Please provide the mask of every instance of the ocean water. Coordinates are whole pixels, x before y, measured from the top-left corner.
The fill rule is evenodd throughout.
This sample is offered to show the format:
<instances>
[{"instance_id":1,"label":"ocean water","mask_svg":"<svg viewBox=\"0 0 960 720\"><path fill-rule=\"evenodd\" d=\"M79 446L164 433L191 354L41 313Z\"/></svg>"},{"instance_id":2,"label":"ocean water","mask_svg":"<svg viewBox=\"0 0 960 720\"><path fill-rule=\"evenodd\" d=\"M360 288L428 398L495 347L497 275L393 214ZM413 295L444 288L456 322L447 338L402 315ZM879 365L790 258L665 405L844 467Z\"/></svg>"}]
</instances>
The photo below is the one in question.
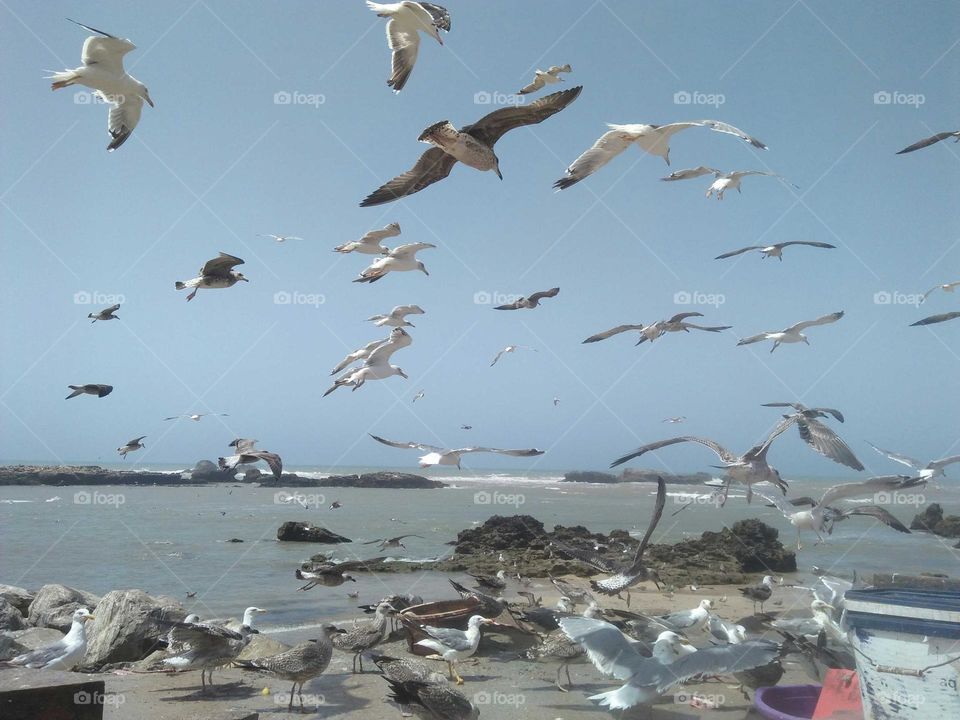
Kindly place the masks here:
<instances>
[{"instance_id":1,"label":"ocean water","mask_svg":"<svg viewBox=\"0 0 960 720\"><path fill-rule=\"evenodd\" d=\"M35 588L54 581L102 594L114 589L136 588L181 599L187 607L205 617L238 616L248 604L271 610L259 619L263 629L281 631L354 615L357 603L368 603L394 592L414 592L432 600L453 597L446 574L426 572L357 575L358 582L301 592L293 571L313 553L323 552L342 560L390 555L397 559L422 561L447 556L457 532L495 515L529 514L547 526L580 524L600 533L620 528L642 535L652 511L655 487L648 484L593 485L561 482L562 473L541 472L526 476L440 469L427 473L451 486L433 490L369 490L349 488L284 488L225 485L194 487L0 487L0 582ZM814 545L815 536L805 534L798 562L801 572L814 565L840 572L939 572L960 576L960 551L952 548L954 542L920 533L902 535L862 517L840 523L825 544ZM796 532L775 509L747 503L735 489L723 509L698 501L696 486L668 486L668 504L652 542L673 542L757 516L779 529L785 545L795 544ZM928 502L939 502L947 513L960 514L960 490L954 482L941 479L889 508L905 524ZM287 520L309 521L352 539L350 544L328 545L276 542L276 530ZM826 478L797 478L790 481L793 494L818 495L837 480ZM406 548L380 553L365 541L410 533ZM329 468L290 468L299 474L329 474ZM693 498L692 505L674 518L671 513ZM371 468L340 468L337 473L361 472ZM334 499L344 504L338 511L327 508ZM347 598L348 590L360 592L357 600Z\"/></svg>"}]
</instances>

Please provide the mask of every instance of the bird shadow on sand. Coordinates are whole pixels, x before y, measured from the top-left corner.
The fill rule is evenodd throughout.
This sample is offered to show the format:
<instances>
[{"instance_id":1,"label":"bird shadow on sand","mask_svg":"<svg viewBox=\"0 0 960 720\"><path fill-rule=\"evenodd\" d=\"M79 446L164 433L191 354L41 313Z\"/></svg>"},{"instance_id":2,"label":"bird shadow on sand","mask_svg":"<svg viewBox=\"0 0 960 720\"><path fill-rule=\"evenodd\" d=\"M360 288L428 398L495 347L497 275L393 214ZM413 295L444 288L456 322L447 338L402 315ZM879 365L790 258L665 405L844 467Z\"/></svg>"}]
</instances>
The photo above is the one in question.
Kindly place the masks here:
<instances>
[{"instance_id":1,"label":"bird shadow on sand","mask_svg":"<svg viewBox=\"0 0 960 720\"><path fill-rule=\"evenodd\" d=\"M238 681L208 686L205 692L202 685L174 688L157 688L151 692L179 693L187 693L160 698L161 702L204 701L237 700L250 698L255 696L259 693L258 689L242 682Z\"/></svg>"}]
</instances>

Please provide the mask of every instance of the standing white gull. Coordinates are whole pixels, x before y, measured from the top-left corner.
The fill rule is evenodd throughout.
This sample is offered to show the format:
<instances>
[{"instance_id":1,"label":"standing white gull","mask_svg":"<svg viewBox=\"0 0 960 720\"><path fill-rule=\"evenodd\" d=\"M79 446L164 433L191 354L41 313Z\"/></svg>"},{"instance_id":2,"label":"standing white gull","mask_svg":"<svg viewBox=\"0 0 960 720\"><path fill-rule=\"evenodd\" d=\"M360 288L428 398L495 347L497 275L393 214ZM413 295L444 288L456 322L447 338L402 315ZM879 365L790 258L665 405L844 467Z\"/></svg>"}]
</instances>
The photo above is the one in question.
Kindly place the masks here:
<instances>
[{"instance_id":1,"label":"standing white gull","mask_svg":"<svg viewBox=\"0 0 960 720\"><path fill-rule=\"evenodd\" d=\"M799 322L780 331L767 331L739 340L737 346L746 345L770 339L774 341L770 353L774 352L779 345L785 343L805 343L809 345L808 339L802 331L809 327L828 324L835 322L844 316L844 311L838 311L818 318L814 320Z\"/></svg>"},{"instance_id":2,"label":"standing white gull","mask_svg":"<svg viewBox=\"0 0 960 720\"><path fill-rule=\"evenodd\" d=\"M451 679L459 685L465 682L457 671L456 666L459 660L469 658L476 652L480 638L480 626L494 622L479 615L474 615L469 618L466 631L451 628L420 625L418 629L429 637L419 641L415 644L434 651L438 657L447 662ZM407 616L401 616L405 623L410 622Z\"/></svg>"},{"instance_id":3,"label":"standing white gull","mask_svg":"<svg viewBox=\"0 0 960 720\"><path fill-rule=\"evenodd\" d=\"M821 407L809 408L800 403L777 403L764 403L763 407L792 407L795 411L796 422L801 439L816 452L836 462L847 466L859 471L865 469L846 443L826 425L817 419L831 415L840 422L844 422L843 414L836 409Z\"/></svg>"},{"instance_id":4,"label":"standing white gull","mask_svg":"<svg viewBox=\"0 0 960 720\"><path fill-rule=\"evenodd\" d=\"M301 240L304 238L297 236L278 235L272 234L259 234L258 237L263 237L270 238L274 240L279 243L284 242L288 240Z\"/></svg>"},{"instance_id":5,"label":"standing white gull","mask_svg":"<svg viewBox=\"0 0 960 720\"><path fill-rule=\"evenodd\" d=\"M35 669L40 669L69 671L83 659L87 644L85 626L87 622L96 619L86 608L79 608L73 613L71 626L67 634L61 639L53 643L14 657L3 664L11 666L20 666Z\"/></svg>"},{"instance_id":6,"label":"standing white gull","mask_svg":"<svg viewBox=\"0 0 960 720\"><path fill-rule=\"evenodd\" d=\"M944 467L948 465L960 462L960 455L950 456L937 460L933 460L925 464L921 461L909 456L904 455L896 452L882 449L868 442L867 444L871 446L874 450L894 461L904 465L916 471L921 479L928 480L938 477L945 477Z\"/></svg>"},{"instance_id":7,"label":"standing white gull","mask_svg":"<svg viewBox=\"0 0 960 720\"><path fill-rule=\"evenodd\" d=\"M710 616L710 611L713 607L713 602L708 599L703 599L698 603L697 607L691 609L679 611L659 616L654 619L675 631L693 628L703 629L707 624Z\"/></svg>"},{"instance_id":8,"label":"standing white gull","mask_svg":"<svg viewBox=\"0 0 960 720\"><path fill-rule=\"evenodd\" d=\"M924 326L948 321L960 317L960 311L954 311L945 313L933 315L922 319L916 322L910 324L910 326Z\"/></svg>"},{"instance_id":9,"label":"standing white gull","mask_svg":"<svg viewBox=\"0 0 960 720\"><path fill-rule=\"evenodd\" d=\"M397 3L377 3L367 0L367 6L380 17L389 18L386 28L388 44L392 52L392 74L386 83L398 94L405 86L417 59L420 41L418 32L422 32L432 37L442 46L443 41L439 33L440 28L448 32L451 26L449 12L441 6L425 2L415 2L408 0Z\"/></svg>"},{"instance_id":10,"label":"standing white gull","mask_svg":"<svg viewBox=\"0 0 960 720\"><path fill-rule=\"evenodd\" d=\"M107 147L108 151L114 151L126 141L139 122L144 100L153 108L153 102L145 85L126 73L123 67L123 57L137 47L129 40L122 39L96 29L67 19L80 27L97 34L87 38L83 45L81 59L83 65L75 69L56 72L46 79L52 79L51 90L57 90L76 84L84 85L94 90L96 95L112 106L108 115L108 131L113 139Z\"/></svg>"},{"instance_id":11,"label":"standing white gull","mask_svg":"<svg viewBox=\"0 0 960 720\"><path fill-rule=\"evenodd\" d=\"M244 264L243 259L221 252L218 257L207 261L200 270L198 277L184 282L178 281L174 284L177 290L192 288L192 292L188 294L186 299L190 302L200 289L217 289L228 288L240 281L248 282L247 278L241 273L232 271L233 266Z\"/></svg>"},{"instance_id":12,"label":"standing white gull","mask_svg":"<svg viewBox=\"0 0 960 720\"><path fill-rule=\"evenodd\" d=\"M527 349L537 352L536 348L519 345L509 345L498 352L490 364L490 367L494 366L504 353L513 353L520 349Z\"/></svg>"},{"instance_id":13,"label":"standing white gull","mask_svg":"<svg viewBox=\"0 0 960 720\"><path fill-rule=\"evenodd\" d=\"M692 127L706 127L711 130L736 136L760 149L767 149L766 145L731 125L716 120L701 120L674 123L663 125L633 124L620 125L616 124L607 124L610 130L600 137L591 148L586 151L568 167L566 176L556 181L553 186L558 190L563 190L582 180L597 171L634 143L645 152L662 157L669 166L670 139L674 134Z\"/></svg>"},{"instance_id":14,"label":"standing white gull","mask_svg":"<svg viewBox=\"0 0 960 720\"><path fill-rule=\"evenodd\" d=\"M415 449L428 452L419 458L419 467L427 467L437 465L456 466L459 470L461 461L461 455L471 453L486 452L521 457L530 457L544 454L544 451L536 449L502 449L474 446L457 449L447 449L422 443L390 441L372 434L370 435L374 440L391 447L405 449Z\"/></svg>"},{"instance_id":15,"label":"standing white gull","mask_svg":"<svg viewBox=\"0 0 960 720\"><path fill-rule=\"evenodd\" d=\"M500 310L532 309L539 306L540 299L555 297L559 292L559 287L555 287L548 290L536 292L527 297L521 297L515 302L497 306L493 309Z\"/></svg>"},{"instance_id":16,"label":"standing white gull","mask_svg":"<svg viewBox=\"0 0 960 720\"><path fill-rule=\"evenodd\" d=\"M392 327L415 327L412 323L406 321L405 316L411 314L423 314L426 312L417 305L400 305L395 307L387 314L382 314L374 315L366 320L374 322L376 326L381 327L387 326Z\"/></svg>"},{"instance_id":17,"label":"standing white gull","mask_svg":"<svg viewBox=\"0 0 960 720\"><path fill-rule=\"evenodd\" d=\"M416 253L421 250L437 247L430 243L419 242L407 244L396 247L385 256L377 259L367 268L363 270L358 278L353 281L372 283L380 279L390 272L418 270L429 276L424 264L416 259Z\"/></svg>"},{"instance_id":18,"label":"standing white gull","mask_svg":"<svg viewBox=\"0 0 960 720\"><path fill-rule=\"evenodd\" d=\"M413 338L402 328L395 328L391 335L391 339L379 345L370 353L362 367L349 371L336 380L333 385L324 394L324 398L339 387L350 386L354 391L363 385L367 380L380 380L397 374L407 380L407 374L399 367L389 363L392 354L398 350L411 344Z\"/></svg>"},{"instance_id":19,"label":"standing white gull","mask_svg":"<svg viewBox=\"0 0 960 720\"><path fill-rule=\"evenodd\" d=\"M123 446L117 449L117 452L125 459L127 453L136 451L145 447L142 441L146 436L140 436L129 441Z\"/></svg>"},{"instance_id":20,"label":"standing white gull","mask_svg":"<svg viewBox=\"0 0 960 720\"><path fill-rule=\"evenodd\" d=\"M797 187L778 174L772 172L752 170L746 171L736 171L727 173L710 167L700 166L690 169L676 171L665 177L661 178L662 181L672 181L696 178L706 174L713 174L715 179L706 192L706 198L711 197L715 192L718 200L722 200L726 191L735 189L739 194L741 190L741 182L744 177L753 175L775 177L793 186Z\"/></svg>"},{"instance_id":21,"label":"standing white gull","mask_svg":"<svg viewBox=\"0 0 960 720\"><path fill-rule=\"evenodd\" d=\"M363 254L387 255L391 250L380 244L384 239L400 235L401 231L400 225L395 222L386 226L380 230L371 230L358 240L345 243L334 248L335 252L345 253L356 252Z\"/></svg>"},{"instance_id":22,"label":"standing white gull","mask_svg":"<svg viewBox=\"0 0 960 720\"><path fill-rule=\"evenodd\" d=\"M89 313L87 317L92 319L92 323L99 320L104 321L115 319L120 319L114 314L120 307L119 303L101 310L96 313Z\"/></svg>"},{"instance_id":23,"label":"standing white gull","mask_svg":"<svg viewBox=\"0 0 960 720\"><path fill-rule=\"evenodd\" d=\"M955 281L953 282L938 284L923 294L922 301L926 301L927 297L935 291L940 290L950 293L954 292L955 288L960 287L960 281Z\"/></svg>"},{"instance_id":24,"label":"standing white gull","mask_svg":"<svg viewBox=\"0 0 960 720\"><path fill-rule=\"evenodd\" d=\"M546 72L537 68L533 81L518 91L519 95L529 94L538 91L548 84L555 84L564 81L560 74L563 73L569 73L573 70L569 64L561 66L553 65Z\"/></svg>"},{"instance_id":25,"label":"standing white gull","mask_svg":"<svg viewBox=\"0 0 960 720\"><path fill-rule=\"evenodd\" d=\"M837 247L827 243L811 241L788 241L765 246L750 246L746 247L719 255L714 259L724 259L754 250L760 251L763 259L770 257L775 257L782 262L783 248L790 246L797 245L807 246L828 249L834 249Z\"/></svg>"},{"instance_id":26,"label":"standing white gull","mask_svg":"<svg viewBox=\"0 0 960 720\"><path fill-rule=\"evenodd\" d=\"M434 124L421 134L417 140L438 146L424 152L413 168L390 181L372 193L360 203L363 208L390 202L417 192L434 183L447 177L458 161L481 171L494 170L500 177L499 162L493 150L496 143L504 134L516 128L539 123L564 109L581 94L582 86L551 94L529 104L495 110L471 125L464 126L458 132L447 120Z\"/></svg>"},{"instance_id":27,"label":"standing white gull","mask_svg":"<svg viewBox=\"0 0 960 720\"><path fill-rule=\"evenodd\" d=\"M950 131L941 132L929 137L923 139L899 151L895 154L904 154L928 147L948 138L953 138L955 142L960 142L960 130Z\"/></svg>"}]
</instances>

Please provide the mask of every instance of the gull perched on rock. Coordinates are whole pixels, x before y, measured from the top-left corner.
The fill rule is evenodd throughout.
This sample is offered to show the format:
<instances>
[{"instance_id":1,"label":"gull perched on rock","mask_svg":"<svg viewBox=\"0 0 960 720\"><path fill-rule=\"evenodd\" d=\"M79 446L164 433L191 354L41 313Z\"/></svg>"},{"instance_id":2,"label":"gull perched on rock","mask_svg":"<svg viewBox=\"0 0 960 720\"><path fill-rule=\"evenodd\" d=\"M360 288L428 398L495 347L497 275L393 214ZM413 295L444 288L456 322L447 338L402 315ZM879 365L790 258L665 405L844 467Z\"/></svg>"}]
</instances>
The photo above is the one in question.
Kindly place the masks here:
<instances>
[{"instance_id":1,"label":"gull perched on rock","mask_svg":"<svg viewBox=\"0 0 960 720\"><path fill-rule=\"evenodd\" d=\"M692 127L705 127L711 130L736 136L760 149L767 149L766 145L729 124L714 120L702 120L674 123L663 125L633 124L620 125L616 124L607 124L609 130L596 141L593 146L582 154L568 167L566 176L556 181L553 186L559 191L567 188L596 172L618 155L635 143L644 152L662 157L669 166L670 139L674 134Z\"/></svg>"},{"instance_id":2,"label":"gull perched on rock","mask_svg":"<svg viewBox=\"0 0 960 720\"><path fill-rule=\"evenodd\" d=\"M126 457L127 453L136 451L145 447L142 441L146 436L140 436L129 441L123 446L117 449L117 452L124 458Z\"/></svg>"},{"instance_id":3,"label":"gull perched on rock","mask_svg":"<svg viewBox=\"0 0 960 720\"><path fill-rule=\"evenodd\" d=\"M808 321L802 321L779 331L766 331L756 335L741 339L736 345L740 346L768 340L774 340L770 353L774 352L779 345L785 343L805 343L809 345L808 339L802 331L809 327L828 324L835 322L844 316L844 311L839 311Z\"/></svg>"},{"instance_id":4,"label":"gull perched on rock","mask_svg":"<svg viewBox=\"0 0 960 720\"><path fill-rule=\"evenodd\" d=\"M436 627L419 624L418 629L429 637L415 642L415 644L434 651L438 656L447 662L451 679L455 681L457 685L463 684L464 680L455 669L458 661L470 657L476 652L480 638L480 626L494 622L479 615L474 615L470 617L465 631L454 628ZM401 616L405 623L414 622L405 616Z\"/></svg>"},{"instance_id":5,"label":"gull perched on rock","mask_svg":"<svg viewBox=\"0 0 960 720\"><path fill-rule=\"evenodd\" d=\"M520 349L528 349L536 352L535 348L529 346L513 345L509 345L498 352L490 364L490 367L494 366L505 353L513 353Z\"/></svg>"},{"instance_id":6,"label":"gull perched on rock","mask_svg":"<svg viewBox=\"0 0 960 720\"><path fill-rule=\"evenodd\" d=\"M748 171L737 171L726 173L717 169L704 166L676 171L665 177L661 178L662 181L672 181L696 178L706 174L713 174L716 178L706 192L706 198L711 197L715 192L718 200L722 200L726 191L735 189L739 194L741 190L741 182L744 177L755 175L775 177L791 185L783 176L772 172L752 170Z\"/></svg>"},{"instance_id":7,"label":"gull perched on rock","mask_svg":"<svg viewBox=\"0 0 960 720\"><path fill-rule=\"evenodd\" d=\"M375 260L369 267L362 271L360 275L354 282L364 282L373 283L380 279L390 272L397 271L409 271L418 270L429 276L424 264L416 259L416 253L421 250L435 248L433 244L420 242L402 245L395 248L386 255Z\"/></svg>"},{"instance_id":8,"label":"gull perched on rock","mask_svg":"<svg viewBox=\"0 0 960 720\"><path fill-rule=\"evenodd\" d=\"M113 390L113 386L104 384L86 384L84 385L71 385L67 386L73 391L64 399L70 399L82 395L92 395L101 398L110 394Z\"/></svg>"},{"instance_id":9,"label":"gull perched on rock","mask_svg":"<svg viewBox=\"0 0 960 720\"><path fill-rule=\"evenodd\" d=\"M553 65L546 72L539 69L535 70L535 76L532 82L518 91L519 95L529 94L538 91L548 84L555 84L564 81L560 74L563 73L569 73L573 70L569 64L561 66Z\"/></svg>"},{"instance_id":10,"label":"gull perched on rock","mask_svg":"<svg viewBox=\"0 0 960 720\"><path fill-rule=\"evenodd\" d=\"M59 640L51 644L35 649L14 657L1 665L28 667L26 668L68 671L81 662L85 654L87 644L85 627L87 622L96 619L86 608L79 608L73 613L71 626L67 634Z\"/></svg>"},{"instance_id":11,"label":"gull perched on rock","mask_svg":"<svg viewBox=\"0 0 960 720\"><path fill-rule=\"evenodd\" d=\"M99 320L104 321L115 319L120 319L114 313L120 308L120 304L118 303L102 310L96 313L89 313L87 317L92 318L92 322L95 322Z\"/></svg>"},{"instance_id":12,"label":"gull perched on rock","mask_svg":"<svg viewBox=\"0 0 960 720\"><path fill-rule=\"evenodd\" d=\"M112 139L107 148L111 152L120 147L129 137L139 122L144 101L153 107L153 102L145 85L126 73L123 67L123 57L137 47L129 40L123 39L71 20L69 21L97 35L86 38L83 46L81 58L83 65L76 69L57 72L47 78L52 80L51 89L56 90L77 84L91 88L99 98L111 105L108 117L108 131Z\"/></svg>"},{"instance_id":13,"label":"gull perched on rock","mask_svg":"<svg viewBox=\"0 0 960 720\"><path fill-rule=\"evenodd\" d=\"M765 246L750 246L746 247L719 255L714 259L725 259L754 250L760 251L763 259L770 257L775 257L782 262L783 248L795 245L807 246L826 249L836 249L836 246L827 243L811 241L789 241Z\"/></svg>"},{"instance_id":14,"label":"gull perched on rock","mask_svg":"<svg viewBox=\"0 0 960 720\"><path fill-rule=\"evenodd\" d=\"M919 477L924 480L929 480L938 477L945 477L944 467L948 465L960 462L960 455L950 456L935 460L925 463L912 457L891 451L882 449L868 442L867 444L871 446L874 450L894 461L904 465L916 471Z\"/></svg>"},{"instance_id":15,"label":"gull perched on rock","mask_svg":"<svg viewBox=\"0 0 960 720\"><path fill-rule=\"evenodd\" d=\"M559 292L559 287L555 287L548 290L536 292L527 297L521 297L514 302L493 307L497 310L505 310L532 309L538 307L540 300L555 297Z\"/></svg>"},{"instance_id":16,"label":"gull perched on rock","mask_svg":"<svg viewBox=\"0 0 960 720\"><path fill-rule=\"evenodd\" d=\"M478 720L480 712L464 694L445 684L428 683L411 680L399 682L386 677L391 693L388 698L411 711L421 720Z\"/></svg>"},{"instance_id":17,"label":"gull perched on rock","mask_svg":"<svg viewBox=\"0 0 960 720\"><path fill-rule=\"evenodd\" d=\"M232 469L240 465L253 464L262 461L267 463L276 480L280 480L282 472L282 459L275 453L254 448L257 440L238 438L231 442L228 446L236 448L237 454L232 456L218 458L218 465L221 470Z\"/></svg>"},{"instance_id":18,"label":"gull perched on rock","mask_svg":"<svg viewBox=\"0 0 960 720\"><path fill-rule=\"evenodd\" d=\"M847 466L859 471L865 469L846 443L826 425L817 419L831 415L840 422L845 422L842 413L836 409L821 407L809 408L800 403L781 403L764 403L763 407L791 407L796 411L792 414L796 419L796 423L801 439L806 443L816 452L836 462Z\"/></svg>"},{"instance_id":19,"label":"gull perched on rock","mask_svg":"<svg viewBox=\"0 0 960 720\"><path fill-rule=\"evenodd\" d=\"M397 374L407 380L408 375L399 367L388 363L394 352L411 344L413 338L402 328L395 328L391 334L391 338L375 347L366 358L363 366L357 369L349 370L339 378L335 380L334 384L324 393L324 397L340 387L350 386L354 392L368 380L380 380Z\"/></svg>"},{"instance_id":20,"label":"gull perched on rock","mask_svg":"<svg viewBox=\"0 0 960 720\"><path fill-rule=\"evenodd\" d=\"M910 326L924 326L948 321L960 317L960 311L954 311L935 315L924 318L916 322L910 324Z\"/></svg>"},{"instance_id":21,"label":"gull perched on rock","mask_svg":"<svg viewBox=\"0 0 960 720\"><path fill-rule=\"evenodd\" d=\"M434 183L447 177L458 161L480 171L494 170L501 178L498 159L493 149L497 141L506 133L516 128L539 123L564 109L581 94L582 86L548 95L530 104L497 109L470 125L463 126L459 131L445 120L430 126L417 139L436 146L424 152L413 168L377 189L360 203L364 207L387 203L417 192Z\"/></svg>"},{"instance_id":22,"label":"gull perched on rock","mask_svg":"<svg viewBox=\"0 0 960 720\"><path fill-rule=\"evenodd\" d=\"M415 449L428 452L419 458L419 467L427 467L437 465L455 466L460 470L461 456L468 453L485 452L521 457L530 457L544 454L544 451L536 449L502 449L476 446L457 449L447 449L422 443L390 441L372 434L370 435L374 440L391 447L405 449Z\"/></svg>"},{"instance_id":23,"label":"gull perched on rock","mask_svg":"<svg viewBox=\"0 0 960 720\"><path fill-rule=\"evenodd\" d=\"M948 138L953 138L955 142L960 142L960 129L953 131L947 131L938 133L923 139L897 152L896 154L904 154L928 147Z\"/></svg>"},{"instance_id":24,"label":"gull perched on rock","mask_svg":"<svg viewBox=\"0 0 960 720\"><path fill-rule=\"evenodd\" d=\"M371 230L358 240L345 243L334 248L334 252L345 253L355 252L363 254L386 255L391 251L380 243L385 239L400 235L401 231L400 225L395 222L386 226L380 230Z\"/></svg>"},{"instance_id":25,"label":"gull perched on rock","mask_svg":"<svg viewBox=\"0 0 960 720\"><path fill-rule=\"evenodd\" d=\"M441 6L425 2L415 2L408 0L396 3L376 3L368 0L367 6L380 17L389 19L386 28L388 44L392 52L392 74L386 83L398 94L407 82L417 59L420 41L418 32L422 32L432 37L442 46L443 41L439 33L441 29L449 32L451 26L449 12Z\"/></svg>"},{"instance_id":26,"label":"gull perched on rock","mask_svg":"<svg viewBox=\"0 0 960 720\"><path fill-rule=\"evenodd\" d=\"M377 314L367 319L367 321L372 321L378 327L414 327L413 323L408 322L405 318L406 315L413 314L423 314L426 312L417 305L400 305L395 307L387 314Z\"/></svg>"},{"instance_id":27,"label":"gull perched on rock","mask_svg":"<svg viewBox=\"0 0 960 720\"><path fill-rule=\"evenodd\" d=\"M249 282L243 274L232 270L234 266L244 264L243 260L234 256L221 252L218 257L207 261L200 270L198 277L184 282L178 281L174 284L177 290L192 288L192 292L187 295L187 301L192 300L197 293L199 289L217 289L228 288L240 281Z\"/></svg>"},{"instance_id":28,"label":"gull perched on rock","mask_svg":"<svg viewBox=\"0 0 960 720\"><path fill-rule=\"evenodd\" d=\"M288 711L292 711L295 690L299 698L301 710L303 709L303 698L302 691L304 682L320 676L328 667L332 656L333 646L328 633L339 633L344 632L331 625L324 625L319 630L320 637L302 642L290 649L272 656L253 659L245 663L246 667L260 670L283 680L292 681Z\"/></svg>"},{"instance_id":29,"label":"gull perched on rock","mask_svg":"<svg viewBox=\"0 0 960 720\"><path fill-rule=\"evenodd\" d=\"M960 286L960 281L956 281L952 282L939 284L924 293L922 301L926 301L928 296L938 290L950 293L953 293L956 288Z\"/></svg>"}]
</instances>

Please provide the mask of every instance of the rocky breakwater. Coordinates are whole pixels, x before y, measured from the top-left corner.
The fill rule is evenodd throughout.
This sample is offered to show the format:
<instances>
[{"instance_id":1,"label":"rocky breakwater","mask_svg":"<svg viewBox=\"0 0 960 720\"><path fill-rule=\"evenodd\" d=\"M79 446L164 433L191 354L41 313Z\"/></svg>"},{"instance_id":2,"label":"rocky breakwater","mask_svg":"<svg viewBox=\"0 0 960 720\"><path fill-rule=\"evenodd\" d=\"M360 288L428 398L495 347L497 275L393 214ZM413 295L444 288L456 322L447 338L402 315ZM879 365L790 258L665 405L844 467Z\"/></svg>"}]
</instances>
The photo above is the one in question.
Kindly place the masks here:
<instances>
[{"instance_id":1,"label":"rocky breakwater","mask_svg":"<svg viewBox=\"0 0 960 720\"><path fill-rule=\"evenodd\" d=\"M178 485L217 482L234 482L234 471L219 471L214 464L207 461L201 461L192 469L172 473L131 470L111 470L96 466L43 466L21 465L0 467L0 485L19 485L38 486L42 485L63 486L134 485L152 486L159 485Z\"/></svg>"},{"instance_id":2,"label":"rocky breakwater","mask_svg":"<svg viewBox=\"0 0 960 720\"><path fill-rule=\"evenodd\" d=\"M960 516L945 516L941 505L937 503L932 503L920 513L916 515L910 525L910 529L925 531L945 538L960 538ZM955 547L960 547L959 541Z\"/></svg>"}]
</instances>

